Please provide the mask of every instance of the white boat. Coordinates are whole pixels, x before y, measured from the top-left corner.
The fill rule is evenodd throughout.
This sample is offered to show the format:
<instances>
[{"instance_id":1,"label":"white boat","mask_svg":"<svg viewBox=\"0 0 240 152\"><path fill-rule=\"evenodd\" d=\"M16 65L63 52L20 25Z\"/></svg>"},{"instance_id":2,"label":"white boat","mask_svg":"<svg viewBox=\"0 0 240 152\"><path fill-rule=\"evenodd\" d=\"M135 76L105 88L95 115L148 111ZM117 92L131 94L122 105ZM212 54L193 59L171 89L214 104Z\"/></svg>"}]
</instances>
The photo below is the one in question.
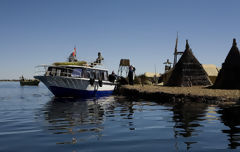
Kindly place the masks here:
<instances>
[{"instance_id":1,"label":"white boat","mask_svg":"<svg viewBox=\"0 0 240 152\"><path fill-rule=\"evenodd\" d=\"M116 83L115 85L114 81L110 83L108 75L108 70L103 68L98 64L93 64L87 65L87 64L79 66L80 65L74 65L74 61L73 63L72 61L73 65L45 65L37 66L36 68L38 69L34 77L35 78L39 80L46 85L46 86L55 96L60 97L84 97L103 96L110 95L113 93ZM67 62L70 63L72 62Z\"/></svg>"}]
</instances>

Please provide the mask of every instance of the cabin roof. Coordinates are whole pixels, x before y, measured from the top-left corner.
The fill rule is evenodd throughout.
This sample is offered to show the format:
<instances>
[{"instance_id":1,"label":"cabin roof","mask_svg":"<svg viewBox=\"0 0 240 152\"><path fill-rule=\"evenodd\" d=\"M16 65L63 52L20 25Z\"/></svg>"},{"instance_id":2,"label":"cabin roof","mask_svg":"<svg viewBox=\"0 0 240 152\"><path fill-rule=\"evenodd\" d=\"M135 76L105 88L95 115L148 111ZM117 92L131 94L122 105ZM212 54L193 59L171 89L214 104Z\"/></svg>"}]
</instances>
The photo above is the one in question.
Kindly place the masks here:
<instances>
[{"instance_id":1,"label":"cabin roof","mask_svg":"<svg viewBox=\"0 0 240 152\"><path fill-rule=\"evenodd\" d=\"M62 68L66 67L64 68L80 68L89 69L96 70L109 71L107 69L100 67L95 67L85 66L71 65L61 65L57 66L53 65L49 65L48 67L51 67L60 68L58 67Z\"/></svg>"}]
</instances>

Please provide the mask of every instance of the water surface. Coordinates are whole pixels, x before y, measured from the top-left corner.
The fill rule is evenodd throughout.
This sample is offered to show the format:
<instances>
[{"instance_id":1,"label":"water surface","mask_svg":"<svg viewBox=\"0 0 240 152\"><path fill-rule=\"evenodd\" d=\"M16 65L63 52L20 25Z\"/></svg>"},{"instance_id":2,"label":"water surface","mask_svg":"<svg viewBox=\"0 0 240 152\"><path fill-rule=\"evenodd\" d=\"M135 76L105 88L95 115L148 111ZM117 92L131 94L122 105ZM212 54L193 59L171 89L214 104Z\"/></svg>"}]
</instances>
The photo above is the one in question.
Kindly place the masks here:
<instances>
[{"instance_id":1,"label":"water surface","mask_svg":"<svg viewBox=\"0 0 240 152\"><path fill-rule=\"evenodd\" d=\"M199 151L239 151L240 147L240 108L225 108L223 109L213 105L200 104L192 103L169 105L157 103L153 101L139 100L131 100L121 97L112 96L98 99L87 99L55 98L42 83L39 87L29 86L22 87L16 82L0 82L0 151L6 152L23 151L32 151L36 152L45 151L69 151L73 152L84 151L89 152L93 151L100 152L113 151L117 152L128 151Z\"/></svg>"}]
</instances>

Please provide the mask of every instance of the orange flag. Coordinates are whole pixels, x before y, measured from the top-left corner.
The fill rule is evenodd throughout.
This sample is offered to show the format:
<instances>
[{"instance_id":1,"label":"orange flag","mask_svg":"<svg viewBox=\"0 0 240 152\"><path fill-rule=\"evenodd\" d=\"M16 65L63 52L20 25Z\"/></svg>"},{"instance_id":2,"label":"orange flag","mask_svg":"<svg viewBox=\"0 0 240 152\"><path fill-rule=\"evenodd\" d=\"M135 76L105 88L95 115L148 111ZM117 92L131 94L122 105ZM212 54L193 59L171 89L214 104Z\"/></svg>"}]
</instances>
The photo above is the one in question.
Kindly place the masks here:
<instances>
[{"instance_id":1,"label":"orange flag","mask_svg":"<svg viewBox=\"0 0 240 152\"><path fill-rule=\"evenodd\" d=\"M76 56L76 47L74 47L73 57L74 56Z\"/></svg>"}]
</instances>

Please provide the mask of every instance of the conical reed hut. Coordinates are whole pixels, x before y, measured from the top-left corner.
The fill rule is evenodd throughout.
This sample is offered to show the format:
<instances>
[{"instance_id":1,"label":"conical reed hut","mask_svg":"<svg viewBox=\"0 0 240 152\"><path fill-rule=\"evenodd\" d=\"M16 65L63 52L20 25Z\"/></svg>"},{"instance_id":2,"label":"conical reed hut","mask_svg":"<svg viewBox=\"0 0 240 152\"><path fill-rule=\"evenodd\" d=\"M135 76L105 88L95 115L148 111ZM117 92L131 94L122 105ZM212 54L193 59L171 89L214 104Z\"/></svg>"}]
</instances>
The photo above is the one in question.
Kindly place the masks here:
<instances>
[{"instance_id":1,"label":"conical reed hut","mask_svg":"<svg viewBox=\"0 0 240 152\"><path fill-rule=\"evenodd\" d=\"M168 86L202 86L211 85L211 81L210 81L208 76L205 70L204 70L202 66L193 54L192 51L189 46L188 41L187 39L186 41L186 46L185 50L183 54L175 66L173 70L171 75L166 84Z\"/></svg>"},{"instance_id":2,"label":"conical reed hut","mask_svg":"<svg viewBox=\"0 0 240 152\"><path fill-rule=\"evenodd\" d=\"M236 39L233 39L233 43L232 47L229 52L226 58L224 64L223 62L222 67L213 86L213 88L220 89L240 89L240 54L239 50L237 46Z\"/></svg>"}]
</instances>

